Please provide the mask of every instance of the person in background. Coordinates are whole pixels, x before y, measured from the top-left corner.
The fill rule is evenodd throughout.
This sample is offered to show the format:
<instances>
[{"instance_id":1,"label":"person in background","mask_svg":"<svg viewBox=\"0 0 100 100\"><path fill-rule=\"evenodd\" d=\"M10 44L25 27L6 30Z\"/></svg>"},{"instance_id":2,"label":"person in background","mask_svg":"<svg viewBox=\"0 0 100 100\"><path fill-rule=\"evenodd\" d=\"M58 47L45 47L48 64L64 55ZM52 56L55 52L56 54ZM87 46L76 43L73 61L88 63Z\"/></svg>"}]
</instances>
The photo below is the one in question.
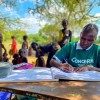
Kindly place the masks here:
<instances>
[{"instance_id":1,"label":"person in background","mask_svg":"<svg viewBox=\"0 0 100 100\"><path fill-rule=\"evenodd\" d=\"M18 63L19 55L18 54L14 54L13 56L13 60L12 61L13 65L19 64Z\"/></svg>"},{"instance_id":2,"label":"person in background","mask_svg":"<svg viewBox=\"0 0 100 100\"><path fill-rule=\"evenodd\" d=\"M4 49L4 54L8 55L7 54L7 51L5 47L2 43L3 39L2 33L0 33L0 62L3 62L3 51Z\"/></svg>"},{"instance_id":3,"label":"person in background","mask_svg":"<svg viewBox=\"0 0 100 100\"><path fill-rule=\"evenodd\" d=\"M63 19L62 22L63 29L59 31L59 33L58 42L61 47L63 47L66 43L71 42L72 36L72 32L71 31L67 29L68 23L69 22L65 19Z\"/></svg>"},{"instance_id":4,"label":"person in background","mask_svg":"<svg viewBox=\"0 0 100 100\"><path fill-rule=\"evenodd\" d=\"M38 45L37 43L33 42L31 45L32 48L34 48L32 49L36 51L36 56L38 54L42 56L44 56L44 54L48 54L47 62L46 63L46 67L50 68L51 67L49 61L50 63L50 61L52 57L55 53L56 51L60 49L60 47L58 43L50 43L43 46Z\"/></svg>"},{"instance_id":5,"label":"person in background","mask_svg":"<svg viewBox=\"0 0 100 100\"><path fill-rule=\"evenodd\" d=\"M60 49L60 45L58 43L54 42L52 43L51 43L48 45L42 46L41 49L44 50L45 53L48 53L48 57L47 60L46 65L49 69L51 67L50 62L51 59L56 52L57 51Z\"/></svg>"},{"instance_id":6,"label":"person in background","mask_svg":"<svg viewBox=\"0 0 100 100\"><path fill-rule=\"evenodd\" d=\"M13 56L13 55L18 53L17 46L17 42L15 38L15 36L11 36L12 41L11 48L9 52L9 54Z\"/></svg>"},{"instance_id":7,"label":"person in background","mask_svg":"<svg viewBox=\"0 0 100 100\"><path fill-rule=\"evenodd\" d=\"M38 52L36 57L37 57L35 66L40 67L46 67L45 61L43 57L45 55L40 55L40 52L39 54L40 51Z\"/></svg>"},{"instance_id":8,"label":"person in background","mask_svg":"<svg viewBox=\"0 0 100 100\"><path fill-rule=\"evenodd\" d=\"M28 37L29 36L25 35L23 37L22 49L24 53L23 56L27 58L28 58L28 40L27 42Z\"/></svg>"},{"instance_id":9,"label":"person in background","mask_svg":"<svg viewBox=\"0 0 100 100\"><path fill-rule=\"evenodd\" d=\"M24 53L22 49L20 49L18 53L19 54L14 54L13 56L13 60L12 61L13 65L19 64L22 63L27 63L28 62L26 58L26 57L23 56Z\"/></svg>"},{"instance_id":10,"label":"person in background","mask_svg":"<svg viewBox=\"0 0 100 100\"><path fill-rule=\"evenodd\" d=\"M21 49L20 48L18 55L19 53L18 64L23 63L28 63L27 59L24 55L24 51Z\"/></svg>"},{"instance_id":11,"label":"person in background","mask_svg":"<svg viewBox=\"0 0 100 100\"><path fill-rule=\"evenodd\" d=\"M67 44L60 50L54 55L50 62L51 65L56 67L66 72L76 72L93 71L100 71L100 46L99 46L95 44L94 43L95 39L96 40L98 32L98 28L95 24L89 23L91 24L87 24L83 29L80 35L80 40L77 42L71 42ZM62 61L64 60L65 62Z\"/></svg>"},{"instance_id":12,"label":"person in background","mask_svg":"<svg viewBox=\"0 0 100 100\"><path fill-rule=\"evenodd\" d=\"M44 52L40 49L40 47L37 43L33 42L32 42L31 46L34 51L35 49L36 53L36 57L37 57L35 66L41 67L45 67L46 66L45 61L43 57L44 56Z\"/></svg>"}]
</instances>

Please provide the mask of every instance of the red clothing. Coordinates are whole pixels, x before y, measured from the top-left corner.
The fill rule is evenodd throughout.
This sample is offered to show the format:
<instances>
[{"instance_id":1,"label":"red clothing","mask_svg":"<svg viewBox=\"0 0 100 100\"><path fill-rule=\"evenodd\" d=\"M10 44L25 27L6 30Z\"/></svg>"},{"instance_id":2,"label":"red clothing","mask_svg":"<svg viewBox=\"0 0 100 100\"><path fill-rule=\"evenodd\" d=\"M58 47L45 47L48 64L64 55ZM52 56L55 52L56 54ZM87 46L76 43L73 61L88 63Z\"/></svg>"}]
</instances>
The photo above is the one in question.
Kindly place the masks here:
<instances>
[{"instance_id":1,"label":"red clothing","mask_svg":"<svg viewBox=\"0 0 100 100\"><path fill-rule=\"evenodd\" d=\"M11 48L14 52L14 54L18 53L17 48L17 42L14 38L12 41L12 45Z\"/></svg>"}]
</instances>

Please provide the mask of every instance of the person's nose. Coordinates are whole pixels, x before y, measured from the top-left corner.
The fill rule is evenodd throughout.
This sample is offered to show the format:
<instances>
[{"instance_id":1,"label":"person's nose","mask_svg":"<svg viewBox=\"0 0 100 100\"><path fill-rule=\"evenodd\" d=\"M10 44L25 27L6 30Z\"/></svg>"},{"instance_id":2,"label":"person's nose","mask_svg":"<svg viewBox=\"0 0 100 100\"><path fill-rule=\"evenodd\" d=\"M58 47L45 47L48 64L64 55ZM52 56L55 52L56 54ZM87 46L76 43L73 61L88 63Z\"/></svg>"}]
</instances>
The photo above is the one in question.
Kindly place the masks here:
<instances>
[{"instance_id":1,"label":"person's nose","mask_svg":"<svg viewBox=\"0 0 100 100\"><path fill-rule=\"evenodd\" d=\"M88 40L85 40L83 41L86 46L88 44Z\"/></svg>"}]
</instances>

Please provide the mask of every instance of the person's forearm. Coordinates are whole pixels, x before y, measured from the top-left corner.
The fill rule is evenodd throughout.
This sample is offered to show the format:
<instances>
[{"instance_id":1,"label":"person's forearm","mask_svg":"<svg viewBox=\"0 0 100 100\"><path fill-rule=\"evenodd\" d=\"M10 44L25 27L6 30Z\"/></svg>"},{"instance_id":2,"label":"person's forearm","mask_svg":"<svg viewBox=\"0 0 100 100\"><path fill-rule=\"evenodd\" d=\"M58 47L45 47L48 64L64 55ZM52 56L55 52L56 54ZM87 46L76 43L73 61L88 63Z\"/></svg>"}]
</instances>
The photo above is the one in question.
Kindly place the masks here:
<instances>
[{"instance_id":1,"label":"person's forearm","mask_svg":"<svg viewBox=\"0 0 100 100\"><path fill-rule=\"evenodd\" d=\"M95 67L91 66L93 67L89 66L88 69L89 70L91 71L92 70L100 72L100 68Z\"/></svg>"},{"instance_id":2,"label":"person's forearm","mask_svg":"<svg viewBox=\"0 0 100 100\"><path fill-rule=\"evenodd\" d=\"M95 68L95 72L96 71L100 72L100 68Z\"/></svg>"},{"instance_id":3,"label":"person's forearm","mask_svg":"<svg viewBox=\"0 0 100 100\"><path fill-rule=\"evenodd\" d=\"M5 50L4 48L5 52L6 54L7 52L6 48Z\"/></svg>"},{"instance_id":4,"label":"person's forearm","mask_svg":"<svg viewBox=\"0 0 100 100\"><path fill-rule=\"evenodd\" d=\"M5 47L4 46L3 44L2 46L3 48L5 53L7 53L7 51Z\"/></svg>"},{"instance_id":5,"label":"person's forearm","mask_svg":"<svg viewBox=\"0 0 100 100\"><path fill-rule=\"evenodd\" d=\"M62 63L57 62L55 59L51 59L50 64L50 65L55 67L60 68L61 64Z\"/></svg>"}]
</instances>

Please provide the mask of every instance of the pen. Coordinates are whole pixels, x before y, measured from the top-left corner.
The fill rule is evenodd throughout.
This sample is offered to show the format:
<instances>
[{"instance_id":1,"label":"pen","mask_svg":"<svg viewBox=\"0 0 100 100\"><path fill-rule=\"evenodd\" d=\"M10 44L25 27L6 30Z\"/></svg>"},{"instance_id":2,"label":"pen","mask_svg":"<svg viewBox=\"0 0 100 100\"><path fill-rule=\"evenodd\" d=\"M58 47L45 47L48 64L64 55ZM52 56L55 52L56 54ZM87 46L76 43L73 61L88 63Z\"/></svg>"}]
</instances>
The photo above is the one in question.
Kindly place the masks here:
<instances>
[{"instance_id":1,"label":"pen","mask_svg":"<svg viewBox=\"0 0 100 100\"><path fill-rule=\"evenodd\" d=\"M71 66L69 69L69 71L66 71L69 73L73 71L74 69L75 68ZM64 62L62 63L67 63L68 65L67 59L63 56L65 55L62 55L63 59ZM62 68L62 70L63 70L63 69Z\"/></svg>"},{"instance_id":2,"label":"pen","mask_svg":"<svg viewBox=\"0 0 100 100\"><path fill-rule=\"evenodd\" d=\"M62 55L63 61L66 63L68 63L65 57Z\"/></svg>"}]
</instances>

